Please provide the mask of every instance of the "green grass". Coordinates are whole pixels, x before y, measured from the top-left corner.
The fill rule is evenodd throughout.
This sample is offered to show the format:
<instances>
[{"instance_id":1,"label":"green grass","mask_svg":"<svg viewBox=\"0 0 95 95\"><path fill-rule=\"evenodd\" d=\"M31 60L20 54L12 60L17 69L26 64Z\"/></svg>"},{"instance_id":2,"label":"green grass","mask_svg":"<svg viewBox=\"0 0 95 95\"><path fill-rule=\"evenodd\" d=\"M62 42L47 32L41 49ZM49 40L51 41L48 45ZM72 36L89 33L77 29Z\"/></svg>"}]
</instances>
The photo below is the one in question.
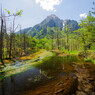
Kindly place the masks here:
<instances>
[{"instance_id":1,"label":"green grass","mask_svg":"<svg viewBox=\"0 0 95 95\"><path fill-rule=\"evenodd\" d=\"M86 62L93 62L95 65L95 60L91 59L85 59Z\"/></svg>"},{"instance_id":2,"label":"green grass","mask_svg":"<svg viewBox=\"0 0 95 95\"><path fill-rule=\"evenodd\" d=\"M62 52L69 54L71 54L78 55L79 51L69 51L65 50Z\"/></svg>"},{"instance_id":3,"label":"green grass","mask_svg":"<svg viewBox=\"0 0 95 95\"><path fill-rule=\"evenodd\" d=\"M78 55L79 51L71 51L70 54L73 54Z\"/></svg>"},{"instance_id":4,"label":"green grass","mask_svg":"<svg viewBox=\"0 0 95 95\"><path fill-rule=\"evenodd\" d=\"M92 61L95 65L95 60L92 59Z\"/></svg>"},{"instance_id":5,"label":"green grass","mask_svg":"<svg viewBox=\"0 0 95 95\"><path fill-rule=\"evenodd\" d=\"M77 55L79 55L77 54L81 51L69 51L65 50L62 52L69 54L70 54L73 55L71 54ZM84 60L87 62L93 62L95 65L95 60L94 60L90 58ZM95 52L94 50L88 50L91 52Z\"/></svg>"}]
</instances>

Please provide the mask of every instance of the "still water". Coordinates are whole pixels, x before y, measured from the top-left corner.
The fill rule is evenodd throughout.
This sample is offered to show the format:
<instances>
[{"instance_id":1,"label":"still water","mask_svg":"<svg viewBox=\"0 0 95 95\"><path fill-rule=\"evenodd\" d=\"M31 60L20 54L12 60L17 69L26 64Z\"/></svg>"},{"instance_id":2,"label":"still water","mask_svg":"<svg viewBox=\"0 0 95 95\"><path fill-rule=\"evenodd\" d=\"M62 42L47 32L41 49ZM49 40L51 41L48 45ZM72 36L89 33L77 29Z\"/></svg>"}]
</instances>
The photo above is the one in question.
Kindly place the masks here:
<instances>
[{"instance_id":1,"label":"still water","mask_svg":"<svg viewBox=\"0 0 95 95\"><path fill-rule=\"evenodd\" d=\"M33 65L28 68L23 72L12 75L9 76L4 78L1 80L0 81L0 95L18 95L20 92L20 95L21 95L22 92L30 90L36 90L34 89L42 85L47 83L48 81L53 79L59 76L63 76L68 75L68 77L71 73L75 72L72 65L74 63L72 62L77 62L81 61L77 56L73 56L61 57L54 56L52 57L51 58L47 60L42 63L36 64L38 65ZM7 76L5 75L11 72L9 71L10 72L6 72L0 73L0 76ZM17 65L17 64L14 66L22 66L24 65ZM14 72L14 70L10 71L13 72ZM19 62L17 63L19 64ZM19 70L18 68L17 70Z\"/></svg>"}]
</instances>

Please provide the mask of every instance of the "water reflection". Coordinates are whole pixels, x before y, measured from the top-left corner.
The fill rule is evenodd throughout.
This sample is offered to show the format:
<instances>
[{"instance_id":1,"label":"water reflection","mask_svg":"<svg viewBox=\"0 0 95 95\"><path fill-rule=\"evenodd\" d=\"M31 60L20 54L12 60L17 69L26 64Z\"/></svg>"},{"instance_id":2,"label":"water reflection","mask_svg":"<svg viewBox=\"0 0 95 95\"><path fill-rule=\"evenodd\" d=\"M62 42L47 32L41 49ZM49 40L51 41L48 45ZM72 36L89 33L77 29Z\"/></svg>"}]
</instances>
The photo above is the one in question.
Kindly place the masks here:
<instances>
[{"instance_id":1,"label":"water reflection","mask_svg":"<svg viewBox=\"0 0 95 95\"><path fill-rule=\"evenodd\" d=\"M63 71L62 66L63 68L62 63L63 62L59 59L55 57L50 58L52 59L46 61L42 64L37 65L36 68L41 69L43 74L48 77L52 77L56 76L61 72Z\"/></svg>"},{"instance_id":2,"label":"water reflection","mask_svg":"<svg viewBox=\"0 0 95 95\"><path fill-rule=\"evenodd\" d=\"M33 89L37 86L38 83L36 82L40 82L43 78L43 80L46 79L48 79L43 75L42 75L40 70L35 68L31 68L33 69L30 69L26 71L19 74L13 75L3 79L0 81L0 95L19 95L16 93L22 92L26 90Z\"/></svg>"},{"instance_id":3,"label":"water reflection","mask_svg":"<svg viewBox=\"0 0 95 95\"><path fill-rule=\"evenodd\" d=\"M65 70L69 70L66 68L72 69L73 72L73 68L72 65L74 61L78 61L77 57L73 56L63 57L60 58L60 57L53 56L55 57L53 57L49 60L46 61L41 64L36 65L35 67L41 70L41 74L42 73L49 78L55 77L59 75L59 74L63 72L68 72Z\"/></svg>"},{"instance_id":4,"label":"water reflection","mask_svg":"<svg viewBox=\"0 0 95 95\"><path fill-rule=\"evenodd\" d=\"M62 58L58 57L55 56L50 59L46 61L45 61L42 63L37 64L34 68L33 65L31 68L31 66L27 69L28 70L21 73L10 76L1 80L0 83L0 95L17 95L21 92L29 90L33 90L42 85L47 83L49 79L50 80L58 76L63 76L69 73L72 73L73 72L73 68L72 65L74 61L79 61L79 59L78 58L73 56L74 57L69 56L71 57L60 57ZM18 70L22 71L24 67L21 67L23 68L13 70L13 71L8 72L4 73L3 73L0 75L7 76L5 75L13 72L16 72L17 70L20 71ZM16 65L19 65L17 62Z\"/></svg>"},{"instance_id":5,"label":"water reflection","mask_svg":"<svg viewBox=\"0 0 95 95\"><path fill-rule=\"evenodd\" d=\"M14 94L15 95L15 76L11 76L11 89L13 90L11 90Z\"/></svg>"},{"instance_id":6,"label":"water reflection","mask_svg":"<svg viewBox=\"0 0 95 95\"><path fill-rule=\"evenodd\" d=\"M4 83L4 79L2 79L0 86L1 84L1 90L0 93L1 91L0 95L5 95L5 90Z\"/></svg>"}]
</instances>

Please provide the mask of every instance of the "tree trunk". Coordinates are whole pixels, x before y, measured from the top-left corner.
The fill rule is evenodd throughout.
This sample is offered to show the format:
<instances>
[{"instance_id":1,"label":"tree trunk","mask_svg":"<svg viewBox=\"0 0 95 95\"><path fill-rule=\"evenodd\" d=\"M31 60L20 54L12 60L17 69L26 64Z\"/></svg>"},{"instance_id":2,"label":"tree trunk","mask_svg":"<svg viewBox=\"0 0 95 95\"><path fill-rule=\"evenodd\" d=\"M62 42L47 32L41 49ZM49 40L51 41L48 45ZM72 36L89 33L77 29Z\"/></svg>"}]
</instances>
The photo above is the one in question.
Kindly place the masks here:
<instances>
[{"instance_id":1,"label":"tree trunk","mask_svg":"<svg viewBox=\"0 0 95 95\"><path fill-rule=\"evenodd\" d=\"M24 31L24 52L26 55L26 36Z\"/></svg>"},{"instance_id":2,"label":"tree trunk","mask_svg":"<svg viewBox=\"0 0 95 95\"><path fill-rule=\"evenodd\" d=\"M1 17L1 26L0 39L0 59L2 59L3 55L3 19Z\"/></svg>"},{"instance_id":3,"label":"tree trunk","mask_svg":"<svg viewBox=\"0 0 95 95\"><path fill-rule=\"evenodd\" d=\"M11 33L11 29L10 31L10 43L9 54L9 59L11 59L12 55L12 46L13 34Z\"/></svg>"},{"instance_id":4,"label":"tree trunk","mask_svg":"<svg viewBox=\"0 0 95 95\"><path fill-rule=\"evenodd\" d=\"M53 42L53 33L52 36L52 51L54 49Z\"/></svg>"},{"instance_id":5,"label":"tree trunk","mask_svg":"<svg viewBox=\"0 0 95 95\"><path fill-rule=\"evenodd\" d=\"M83 45L84 49L84 57L87 58L87 50L85 40L86 39L82 38L83 39L84 47Z\"/></svg>"},{"instance_id":6,"label":"tree trunk","mask_svg":"<svg viewBox=\"0 0 95 95\"><path fill-rule=\"evenodd\" d=\"M57 30L57 48L60 49L59 44L59 34Z\"/></svg>"}]
</instances>

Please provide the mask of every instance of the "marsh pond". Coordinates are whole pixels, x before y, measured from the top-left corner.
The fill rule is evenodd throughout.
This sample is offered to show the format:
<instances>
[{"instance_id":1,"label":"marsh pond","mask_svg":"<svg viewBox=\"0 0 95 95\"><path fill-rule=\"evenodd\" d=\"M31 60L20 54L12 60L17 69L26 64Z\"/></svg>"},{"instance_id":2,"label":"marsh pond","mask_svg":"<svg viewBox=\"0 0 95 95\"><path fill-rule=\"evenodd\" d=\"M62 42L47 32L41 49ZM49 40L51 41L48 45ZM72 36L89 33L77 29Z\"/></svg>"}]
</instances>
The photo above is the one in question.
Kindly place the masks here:
<instances>
[{"instance_id":1,"label":"marsh pond","mask_svg":"<svg viewBox=\"0 0 95 95\"><path fill-rule=\"evenodd\" d=\"M0 75L0 95L95 95L95 76L92 76L91 72L92 73L95 69L95 65L92 63L86 62L85 63L83 59L75 55L68 55L60 54L56 53L58 54L54 54L51 56L41 57L43 56L38 57L38 59L18 60L11 64L7 64L7 66L3 68L1 68Z\"/></svg>"}]
</instances>

